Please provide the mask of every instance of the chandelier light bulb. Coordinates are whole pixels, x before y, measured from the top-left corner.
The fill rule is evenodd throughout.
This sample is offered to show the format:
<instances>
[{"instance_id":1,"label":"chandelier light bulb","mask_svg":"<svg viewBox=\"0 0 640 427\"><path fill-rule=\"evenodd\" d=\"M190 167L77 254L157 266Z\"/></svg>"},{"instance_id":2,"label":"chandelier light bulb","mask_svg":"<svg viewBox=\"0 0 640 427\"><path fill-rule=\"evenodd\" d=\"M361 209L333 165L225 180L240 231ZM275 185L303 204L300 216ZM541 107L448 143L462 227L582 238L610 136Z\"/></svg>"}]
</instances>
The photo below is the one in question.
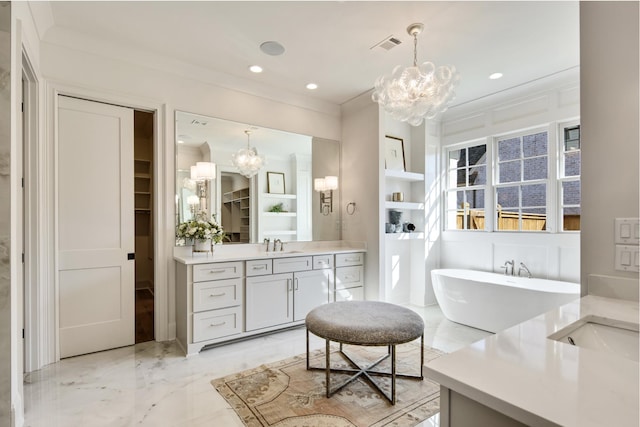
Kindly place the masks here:
<instances>
[{"instance_id":1,"label":"chandelier light bulb","mask_svg":"<svg viewBox=\"0 0 640 427\"><path fill-rule=\"evenodd\" d=\"M432 119L447 109L448 105L455 96L454 90L459 80L459 76L454 66L441 66L437 67L431 61L417 65L417 36L423 29L423 24L412 24L407 28L407 32L414 37L414 57L413 66L404 68L398 65L392 71L390 75L380 76L375 83L375 90L371 98L384 108L387 113L394 119L407 122L414 126L420 125L424 119Z\"/></svg>"}]
</instances>

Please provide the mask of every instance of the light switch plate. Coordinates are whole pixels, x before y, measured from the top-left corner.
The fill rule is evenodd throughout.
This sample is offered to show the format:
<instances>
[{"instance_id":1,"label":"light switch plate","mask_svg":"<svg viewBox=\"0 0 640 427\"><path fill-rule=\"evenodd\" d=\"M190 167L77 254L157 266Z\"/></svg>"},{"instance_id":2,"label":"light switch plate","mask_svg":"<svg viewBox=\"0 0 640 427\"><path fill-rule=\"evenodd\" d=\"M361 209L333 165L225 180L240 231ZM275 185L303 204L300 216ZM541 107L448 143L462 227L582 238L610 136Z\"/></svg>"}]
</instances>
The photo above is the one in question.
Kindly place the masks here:
<instances>
[{"instance_id":1,"label":"light switch plate","mask_svg":"<svg viewBox=\"0 0 640 427\"><path fill-rule=\"evenodd\" d=\"M615 262L615 269L622 271L629 271L640 272L640 247L633 245L616 245Z\"/></svg>"},{"instance_id":2,"label":"light switch plate","mask_svg":"<svg viewBox=\"0 0 640 427\"><path fill-rule=\"evenodd\" d=\"M615 244L636 245L640 245L640 222L638 218L615 218Z\"/></svg>"}]
</instances>

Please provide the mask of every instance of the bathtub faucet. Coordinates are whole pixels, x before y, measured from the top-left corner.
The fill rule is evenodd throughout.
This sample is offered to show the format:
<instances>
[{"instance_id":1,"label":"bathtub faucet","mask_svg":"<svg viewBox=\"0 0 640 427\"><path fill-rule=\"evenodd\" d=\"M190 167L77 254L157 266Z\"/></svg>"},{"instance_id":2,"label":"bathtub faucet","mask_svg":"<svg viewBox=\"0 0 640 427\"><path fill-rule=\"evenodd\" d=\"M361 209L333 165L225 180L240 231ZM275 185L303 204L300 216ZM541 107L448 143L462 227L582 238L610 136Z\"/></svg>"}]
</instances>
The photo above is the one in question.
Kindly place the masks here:
<instances>
[{"instance_id":1,"label":"bathtub faucet","mask_svg":"<svg viewBox=\"0 0 640 427\"><path fill-rule=\"evenodd\" d=\"M501 268L505 270L504 273L506 275L514 275L514 260L507 260Z\"/></svg>"},{"instance_id":2,"label":"bathtub faucet","mask_svg":"<svg viewBox=\"0 0 640 427\"><path fill-rule=\"evenodd\" d=\"M527 273L527 277L532 279L532 275L529 270L523 262L521 262L520 265L518 272L518 276L521 276L522 269L523 270Z\"/></svg>"}]
</instances>

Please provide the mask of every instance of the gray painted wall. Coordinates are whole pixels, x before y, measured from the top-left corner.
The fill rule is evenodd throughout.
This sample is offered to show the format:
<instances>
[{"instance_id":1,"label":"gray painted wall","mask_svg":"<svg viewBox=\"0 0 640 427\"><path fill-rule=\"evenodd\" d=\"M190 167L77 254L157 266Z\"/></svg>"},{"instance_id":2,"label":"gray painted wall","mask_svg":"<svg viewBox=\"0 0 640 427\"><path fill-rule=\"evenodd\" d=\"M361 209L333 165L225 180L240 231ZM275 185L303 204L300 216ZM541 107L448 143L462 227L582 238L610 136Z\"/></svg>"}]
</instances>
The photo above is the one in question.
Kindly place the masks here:
<instances>
[{"instance_id":1,"label":"gray painted wall","mask_svg":"<svg viewBox=\"0 0 640 427\"><path fill-rule=\"evenodd\" d=\"M599 295L638 299L638 273L615 271L614 218L630 218L639 216L639 54L639 2L580 2L581 87L582 197L581 267L582 289ZM608 290L593 284L600 281ZM598 276L608 276L604 279L598 280Z\"/></svg>"}]
</instances>

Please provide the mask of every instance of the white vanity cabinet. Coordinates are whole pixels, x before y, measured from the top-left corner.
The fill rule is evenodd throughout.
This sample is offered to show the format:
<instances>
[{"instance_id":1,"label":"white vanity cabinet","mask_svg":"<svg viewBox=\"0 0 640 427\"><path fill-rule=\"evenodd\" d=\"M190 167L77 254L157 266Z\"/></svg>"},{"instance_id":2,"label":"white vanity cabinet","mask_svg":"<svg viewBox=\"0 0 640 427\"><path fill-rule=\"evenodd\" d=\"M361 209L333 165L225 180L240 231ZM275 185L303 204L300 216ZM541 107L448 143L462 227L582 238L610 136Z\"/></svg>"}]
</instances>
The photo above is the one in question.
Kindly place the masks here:
<instances>
[{"instance_id":1,"label":"white vanity cabinet","mask_svg":"<svg viewBox=\"0 0 640 427\"><path fill-rule=\"evenodd\" d=\"M309 311L315 307L331 301L330 294L333 284L333 255L328 255L321 259L316 260L317 267L314 271L314 256L273 259L273 274L268 274L246 278L246 299L245 304L246 332L275 327L279 325L302 323ZM247 261L248 265L254 261Z\"/></svg>"},{"instance_id":2,"label":"white vanity cabinet","mask_svg":"<svg viewBox=\"0 0 640 427\"><path fill-rule=\"evenodd\" d=\"M364 252L355 252L353 253L343 253L335 255L335 278L334 301L339 301L364 300Z\"/></svg>"},{"instance_id":3,"label":"white vanity cabinet","mask_svg":"<svg viewBox=\"0 0 640 427\"><path fill-rule=\"evenodd\" d=\"M240 261L234 262L211 263L192 265L176 264L176 334L177 340L187 354L199 351L203 346L225 340L241 334L243 330L244 263Z\"/></svg>"},{"instance_id":4,"label":"white vanity cabinet","mask_svg":"<svg viewBox=\"0 0 640 427\"><path fill-rule=\"evenodd\" d=\"M197 353L205 347L304 324L306 316L314 307L334 301L363 300L363 276L364 252L328 251L311 254L281 255L277 253L270 253L256 259L221 259L217 262L176 257L176 339L187 355Z\"/></svg>"}]
</instances>

